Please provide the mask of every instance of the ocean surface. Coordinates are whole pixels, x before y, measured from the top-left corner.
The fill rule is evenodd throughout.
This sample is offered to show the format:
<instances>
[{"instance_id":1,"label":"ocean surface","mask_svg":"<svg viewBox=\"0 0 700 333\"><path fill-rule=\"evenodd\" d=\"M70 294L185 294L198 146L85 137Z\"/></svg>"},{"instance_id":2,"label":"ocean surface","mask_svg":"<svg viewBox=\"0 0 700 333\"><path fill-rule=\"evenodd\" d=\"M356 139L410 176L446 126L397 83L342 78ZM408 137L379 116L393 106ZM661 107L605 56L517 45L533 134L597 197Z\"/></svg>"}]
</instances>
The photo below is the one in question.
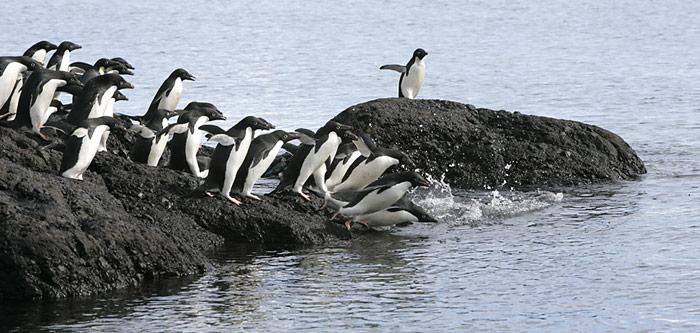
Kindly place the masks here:
<instances>
[{"instance_id":1,"label":"ocean surface","mask_svg":"<svg viewBox=\"0 0 700 333\"><path fill-rule=\"evenodd\" d=\"M349 247L334 248L274 249L245 246L224 248L211 253L217 268L208 274L183 280L171 280L88 299L5 306L1 330L52 331L298 331L490 331L509 332L700 331L700 1L421 1L380 2L274 1L138 1L96 2L57 0L48 2L3 0L0 55L18 55L39 39L74 41L84 46L73 53L73 60L91 62L100 57L125 57L137 68L130 80L137 88L125 92L131 101L117 104L115 112L143 114L160 83L174 68L183 67L198 77L196 82L186 82L182 105L191 100L214 102L228 117L227 126L247 115L260 115L280 128L317 127L346 107L372 99L396 95L397 74L378 70L381 64L407 62L414 48L421 47L428 51L426 81L419 97L454 100L483 107L582 121L604 127L622 136L645 161L649 173L637 181L525 193L511 191L508 185L480 192L464 191L439 181L442 175L431 175L436 181L430 189L414 192L414 198L442 221L438 224L419 224L357 237Z\"/></svg>"}]
</instances>

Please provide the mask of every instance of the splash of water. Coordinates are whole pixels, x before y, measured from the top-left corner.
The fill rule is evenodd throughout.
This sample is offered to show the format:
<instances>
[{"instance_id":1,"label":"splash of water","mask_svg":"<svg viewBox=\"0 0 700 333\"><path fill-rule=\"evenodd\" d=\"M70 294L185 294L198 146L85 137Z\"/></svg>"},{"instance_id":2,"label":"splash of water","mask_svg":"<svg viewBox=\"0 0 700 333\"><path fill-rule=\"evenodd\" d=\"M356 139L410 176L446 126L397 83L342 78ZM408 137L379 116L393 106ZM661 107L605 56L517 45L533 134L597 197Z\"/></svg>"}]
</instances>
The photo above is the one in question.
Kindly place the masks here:
<instances>
[{"instance_id":1,"label":"splash of water","mask_svg":"<svg viewBox=\"0 0 700 333\"><path fill-rule=\"evenodd\" d=\"M503 219L547 208L554 204L562 201L564 194L545 191L528 192L508 191L501 193L498 189L486 192L472 192L453 190L443 174L439 180L430 175L426 177L431 183L431 187L416 189L412 194L413 200L441 222L453 225L474 225L497 222Z\"/></svg>"}]
</instances>

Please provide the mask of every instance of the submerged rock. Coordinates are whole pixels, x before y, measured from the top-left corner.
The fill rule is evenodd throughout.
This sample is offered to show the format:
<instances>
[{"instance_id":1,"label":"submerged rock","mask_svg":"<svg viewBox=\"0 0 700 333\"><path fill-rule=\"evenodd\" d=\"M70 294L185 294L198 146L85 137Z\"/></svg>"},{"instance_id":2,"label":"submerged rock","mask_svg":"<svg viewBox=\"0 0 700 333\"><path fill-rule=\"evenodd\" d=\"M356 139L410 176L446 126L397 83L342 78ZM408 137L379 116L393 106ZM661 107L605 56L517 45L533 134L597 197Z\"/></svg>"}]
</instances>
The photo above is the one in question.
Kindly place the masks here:
<instances>
[{"instance_id":1,"label":"submerged rock","mask_svg":"<svg viewBox=\"0 0 700 333\"><path fill-rule=\"evenodd\" d=\"M40 150L34 135L0 127L0 268L0 299L26 299L57 298L92 294L139 284L146 279L202 273L210 264L204 252L228 240L235 242L300 244L305 245L342 243L351 236L342 226L328 222L328 212L316 212L313 205L290 196L265 197L262 202L247 201L240 208L221 198L199 198L189 196L200 182L194 176L164 168L155 168L133 163L126 158L125 152L130 145L130 135L122 131L113 131L108 144L110 152L98 153L83 181L62 178L57 173L63 154L58 150Z\"/></svg>"},{"instance_id":2,"label":"submerged rock","mask_svg":"<svg viewBox=\"0 0 700 333\"><path fill-rule=\"evenodd\" d=\"M380 146L395 147L404 151L416 162L417 167L437 177L445 174L445 180L455 187L466 189L496 188L503 185L520 189L566 186L599 182L634 179L647 172L644 165L629 145L617 135L599 127L578 122L485 109L459 103L439 100L417 100L393 98L375 100L350 107L332 119L367 132Z\"/></svg>"}]
</instances>

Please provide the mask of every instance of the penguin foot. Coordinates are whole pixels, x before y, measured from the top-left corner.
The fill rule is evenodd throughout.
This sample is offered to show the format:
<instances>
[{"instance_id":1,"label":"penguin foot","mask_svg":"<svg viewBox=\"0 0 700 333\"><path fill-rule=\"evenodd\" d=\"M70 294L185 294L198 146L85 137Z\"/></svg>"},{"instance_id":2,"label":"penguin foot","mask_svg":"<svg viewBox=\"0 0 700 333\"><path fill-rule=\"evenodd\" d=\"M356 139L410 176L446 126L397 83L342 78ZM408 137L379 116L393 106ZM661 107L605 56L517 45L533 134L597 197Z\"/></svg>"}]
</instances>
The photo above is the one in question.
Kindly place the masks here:
<instances>
[{"instance_id":1,"label":"penguin foot","mask_svg":"<svg viewBox=\"0 0 700 333\"><path fill-rule=\"evenodd\" d=\"M339 212L336 212L336 213L332 215L330 219L333 220L335 220L339 214Z\"/></svg>"},{"instance_id":2,"label":"penguin foot","mask_svg":"<svg viewBox=\"0 0 700 333\"><path fill-rule=\"evenodd\" d=\"M261 199L261 198L253 194L247 194L246 196L249 198L260 201Z\"/></svg>"},{"instance_id":3,"label":"penguin foot","mask_svg":"<svg viewBox=\"0 0 700 333\"><path fill-rule=\"evenodd\" d=\"M238 206L240 206L241 203L242 202L230 196L225 196L225 198L234 204Z\"/></svg>"},{"instance_id":4,"label":"penguin foot","mask_svg":"<svg viewBox=\"0 0 700 333\"><path fill-rule=\"evenodd\" d=\"M348 231L350 231L352 229L353 221L351 220L349 220L344 223L344 224Z\"/></svg>"},{"instance_id":5,"label":"penguin foot","mask_svg":"<svg viewBox=\"0 0 700 333\"><path fill-rule=\"evenodd\" d=\"M208 191L204 191L204 195L205 194L209 197L214 197L214 193L213 195L212 193Z\"/></svg>"},{"instance_id":6,"label":"penguin foot","mask_svg":"<svg viewBox=\"0 0 700 333\"><path fill-rule=\"evenodd\" d=\"M311 199L308 194L302 193L304 192L299 192L299 193L302 197L304 199L307 201L311 201Z\"/></svg>"}]
</instances>

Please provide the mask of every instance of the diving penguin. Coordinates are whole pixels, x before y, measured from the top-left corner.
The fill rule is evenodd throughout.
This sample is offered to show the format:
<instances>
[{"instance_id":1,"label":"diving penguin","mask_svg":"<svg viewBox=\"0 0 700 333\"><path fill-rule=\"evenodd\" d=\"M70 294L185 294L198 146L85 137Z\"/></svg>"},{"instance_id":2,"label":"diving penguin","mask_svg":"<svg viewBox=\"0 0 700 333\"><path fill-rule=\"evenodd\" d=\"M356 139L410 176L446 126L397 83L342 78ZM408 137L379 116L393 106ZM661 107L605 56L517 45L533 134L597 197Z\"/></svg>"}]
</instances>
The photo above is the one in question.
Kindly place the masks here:
<instances>
[{"instance_id":1,"label":"diving penguin","mask_svg":"<svg viewBox=\"0 0 700 333\"><path fill-rule=\"evenodd\" d=\"M172 111L175 110L181 98L183 90L183 80L189 80L194 81L196 78L184 69L180 68L174 70L162 84L156 93L146 113L142 118L142 123L146 123L150 121L156 110L163 109ZM163 127L167 126L168 124L164 122Z\"/></svg>"},{"instance_id":2,"label":"diving penguin","mask_svg":"<svg viewBox=\"0 0 700 333\"><path fill-rule=\"evenodd\" d=\"M368 228L387 227L393 226L398 224L420 222L430 222L435 223L438 221L421 207L417 205L408 198L408 195L404 195L401 199L387 208L370 214L360 215L355 218L361 224Z\"/></svg>"},{"instance_id":3,"label":"diving penguin","mask_svg":"<svg viewBox=\"0 0 700 333\"><path fill-rule=\"evenodd\" d=\"M425 63L423 59L428 53L424 50L419 48L414 51L412 56L406 66L394 64L381 66L380 69L384 69L393 70L401 73L399 84L399 97L405 97L413 100L418 94L422 86L425 75Z\"/></svg>"},{"instance_id":4,"label":"diving penguin","mask_svg":"<svg viewBox=\"0 0 700 333\"><path fill-rule=\"evenodd\" d=\"M328 194L325 184L325 168L321 168L327 160L333 159L343 138L348 136L352 138L357 138L351 131L352 127L338 123L339 122L329 121L314 134L313 141L308 143L304 142L288 162L287 167L283 173L278 186L273 192L278 192L293 186L292 190L300 195L307 200L311 198L301 190L309 178L313 173L316 183L324 193L324 196Z\"/></svg>"},{"instance_id":5,"label":"diving penguin","mask_svg":"<svg viewBox=\"0 0 700 333\"><path fill-rule=\"evenodd\" d=\"M252 190L255 183L268 169L276 157L279 151L286 142L299 138L300 134L293 132L288 132L281 130L276 131L258 136L252 141L244 160L238 171L233 186L233 191L251 199L261 200L256 195L252 194Z\"/></svg>"},{"instance_id":6,"label":"diving penguin","mask_svg":"<svg viewBox=\"0 0 700 333\"><path fill-rule=\"evenodd\" d=\"M207 171L201 172L197 159L197 153L201 145L201 141L203 136L203 131L199 128L204 124L210 121L217 120L226 120L224 116L212 103L198 102L190 102L185 108L183 113L179 115L177 123L166 126L157 136L166 132L173 133L173 139L168 143L171 153L168 167L175 170L187 171L196 176L202 178L206 177Z\"/></svg>"},{"instance_id":7,"label":"diving penguin","mask_svg":"<svg viewBox=\"0 0 700 333\"><path fill-rule=\"evenodd\" d=\"M69 66L71 62L70 57L72 51L82 48L82 46L69 41L64 41L60 43L55 52L50 59L46 66L46 68L54 70L67 71L69 70Z\"/></svg>"},{"instance_id":8,"label":"diving penguin","mask_svg":"<svg viewBox=\"0 0 700 333\"><path fill-rule=\"evenodd\" d=\"M102 135L106 131L119 126L119 121L112 117L100 117L82 120L79 125L75 126L66 131L68 137L65 141L65 146L61 166L59 172L61 176L72 179L83 180L83 175L91 163L97 152Z\"/></svg>"},{"instance_id":9,"label":"diving penguin","mask_svg":"<svg viewBox=\"0 0 700 333\"><path fill-rule=\"evenodd\" d=\"M243 164L253 139L254 131L259 130L269 130L275 127L264 119L250 116L244 118L226 132L215 134L210 137L208 141L218 142L211 159L209 172L204 183L199 189L209 194L211 190L215 189L219 191L222 196L237 205L241 202L230 196L230 194L241 165Z\"/></svg>"}]
</instances>

